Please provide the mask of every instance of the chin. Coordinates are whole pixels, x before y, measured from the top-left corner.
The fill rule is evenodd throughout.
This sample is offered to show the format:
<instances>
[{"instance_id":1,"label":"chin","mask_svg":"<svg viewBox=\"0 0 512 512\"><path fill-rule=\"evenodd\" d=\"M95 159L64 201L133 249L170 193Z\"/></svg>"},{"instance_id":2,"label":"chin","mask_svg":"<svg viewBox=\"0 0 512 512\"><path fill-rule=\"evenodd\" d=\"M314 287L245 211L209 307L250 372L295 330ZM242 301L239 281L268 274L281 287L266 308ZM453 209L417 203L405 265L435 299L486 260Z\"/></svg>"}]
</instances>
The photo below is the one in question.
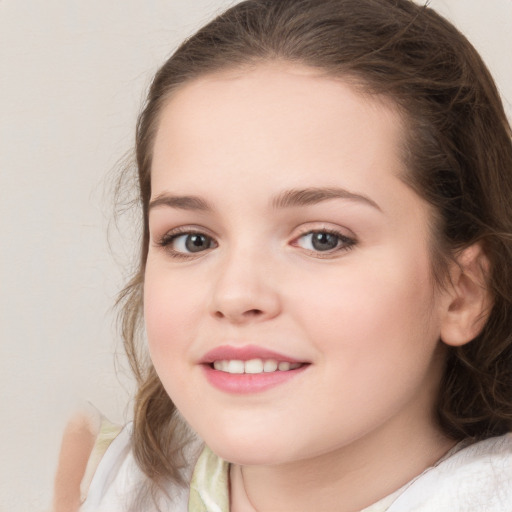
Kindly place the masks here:
<instances>
[{"instance_id":1,"label":"chin","mask_svg":"<svg viewBox=\"0 0 512 512\"><path fill-rule=\"evenodd\" d=\"M207 422L203 418L191 417L189 423L191 427L214 453L227 462L239 465L276 465L302 459L307 452L321 447L316 446L319 440L305 437L301 431L296 428L295 423L289 425L282 417L265 416L265 420L261 419L262 414L255 414L251 411L247 414L210 415Z\"/></svg>"},{"instance_id":2,"label":"chin","mask_svg":"<svg viewBox=\"0 0 512 512\"><path fill-rule=\"evenodd\" d=\"M283 463L290 462L295 459L293 451L289 443L276 443L276 438L263 440L261 435L258 439L237 439L230 435L212 439L211 436L207 436L206 443L213 452L225 461L238 465L245 466L257 466L278 465Z\"/></svg>"}]
</instances>

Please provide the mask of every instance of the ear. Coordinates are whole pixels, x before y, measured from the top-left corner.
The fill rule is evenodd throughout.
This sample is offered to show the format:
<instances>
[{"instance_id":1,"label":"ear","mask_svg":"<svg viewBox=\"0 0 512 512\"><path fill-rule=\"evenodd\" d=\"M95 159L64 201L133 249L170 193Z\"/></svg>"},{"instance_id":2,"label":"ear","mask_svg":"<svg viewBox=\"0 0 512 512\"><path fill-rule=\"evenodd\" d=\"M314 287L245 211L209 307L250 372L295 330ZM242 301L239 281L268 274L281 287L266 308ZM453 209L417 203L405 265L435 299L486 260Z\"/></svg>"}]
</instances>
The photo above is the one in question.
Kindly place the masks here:
<instances>
[{"instance_id":1,"label":"ear","mask_svg":"<svg viewBox=\"0 0 512 512\"><path fill-rule=\"evenodd\" d=\"M492 305L492 298L488 287L489 261L478 242L458 253L450 269L449 275L450 281L445 288L446 300L441 321L441 340L449 346L461 346L473 340L482 330L488 318Z\"/></svg>"}]
</instances>

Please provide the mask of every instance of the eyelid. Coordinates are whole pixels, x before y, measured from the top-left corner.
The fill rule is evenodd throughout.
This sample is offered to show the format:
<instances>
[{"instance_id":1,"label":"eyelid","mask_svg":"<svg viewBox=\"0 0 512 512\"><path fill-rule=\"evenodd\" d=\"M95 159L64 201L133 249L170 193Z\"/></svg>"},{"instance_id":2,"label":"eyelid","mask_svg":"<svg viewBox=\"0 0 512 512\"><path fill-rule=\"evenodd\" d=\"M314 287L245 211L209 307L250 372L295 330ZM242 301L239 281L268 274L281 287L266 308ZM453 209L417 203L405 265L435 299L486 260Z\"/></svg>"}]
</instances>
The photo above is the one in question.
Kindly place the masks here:
<instances>
[{"instance_id":1,"label":"eyelid","mask_svg":"<svg viewBox=\"0 0 512 512\"><path fill-rule=\"evenodd\" d=\"M295 231L292 238L295 239L301 236L315 232L325 232L338 235L343 238L352 239L357 242L357 237L353 231L346 227L332 224L325 222L308 222L299 226Z\"/></svg>"},{"instance_id":2,"label":"eyelid","mask_svg":"<svg viewBox=\"0 0 512 512\"><path fill-rule=\"evenodd\" d=\"M299 227L299 233L294 235L290 243L293 246L298 247L309 254L318 258L332 258L339 256L355 247L358 243L357 237L349 230L345 228L328 226L321 224L316 226L307 225ZM298 245L298 240L305 236L314 234L315 233L326 233L334 235L338 237L342 243L337 247L330 250L322 251L314 250L303 248Z\"/></svg>"},{"instance_id":3,"label":"eyelid","mask_svg":"<svg viewBox=\"0 0 512 512\"><path fill-rule=\"evenodd\" d=\"M164 234L152 234L152 238L154 241L154 243L159 245L168 241L177 236L187 234L199 234L207 236L213 239L217 239L217 235L213 233L208 229L202 226L196 225L190 224L192 225L182 225L169 229L165 230Z\"/></svg>"},{"instance_id":4,"label":"eyelid","mask_svg":"<svg viewBox=\"0 0 512 512\"><path fill-rule=\"evenodd\" d=\"M209 233L207 229L196 226L180 226L167 231L161 236L157 237L155 241L155 245L162 248L172 257L178 259L191 259L199 257L210 252L210 250L219 246L215 236ZM202 251L194 252L184 252L173 249L171 245L174 240L181 236L186 236L188 235L201 235L206 237L213 243L213 247L210 247Z\"/></svg>"}]
</instances>

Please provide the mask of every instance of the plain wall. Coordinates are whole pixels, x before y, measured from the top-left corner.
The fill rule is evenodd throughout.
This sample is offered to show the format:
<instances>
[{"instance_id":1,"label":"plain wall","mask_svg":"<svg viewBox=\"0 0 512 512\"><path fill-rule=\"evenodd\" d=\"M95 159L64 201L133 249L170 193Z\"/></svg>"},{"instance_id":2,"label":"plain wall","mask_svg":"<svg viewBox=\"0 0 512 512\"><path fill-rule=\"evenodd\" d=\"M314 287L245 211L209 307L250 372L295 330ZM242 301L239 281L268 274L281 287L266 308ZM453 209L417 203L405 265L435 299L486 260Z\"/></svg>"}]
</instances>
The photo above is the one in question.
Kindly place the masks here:
<instances>
[{"instance_id":1,"label":"plain wall","mask_svg":"<svg viewBox=\"0 0 512 512\"><path fill-rule=\"evenodd\" d=\"M49 510L52 482L62 430L68 415L83 402L88 400L114 421L123 422L129 418L129 393L131 382L121 363L117 376L114 361L116 343L111 307L126 275L134 242L118 236L112 226L112 194L109 188L117 161L132 147L135 120L152 74L181 40L231 1L214 0L126 0L119 2L100 0L0 0L0 335L0 397L2 402L0 428L0 512L20 512ZM512 0L433 0L430 4L452 19L477 47L493 72L510 114L512 98Z\"/></svg>"}]
</instances>

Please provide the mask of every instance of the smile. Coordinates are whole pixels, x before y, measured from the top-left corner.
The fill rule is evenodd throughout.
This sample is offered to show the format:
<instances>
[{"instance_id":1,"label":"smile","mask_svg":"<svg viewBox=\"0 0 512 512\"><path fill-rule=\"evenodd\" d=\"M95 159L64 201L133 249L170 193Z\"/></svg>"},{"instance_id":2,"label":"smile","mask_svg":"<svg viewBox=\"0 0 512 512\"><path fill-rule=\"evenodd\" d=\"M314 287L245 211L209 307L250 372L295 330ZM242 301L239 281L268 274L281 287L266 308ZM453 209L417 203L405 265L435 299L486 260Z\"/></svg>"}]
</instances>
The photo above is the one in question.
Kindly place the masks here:
<instances>
[{"instance_id":1,"label":"smile","mask_svg":"<svg viewBox=\"0 0 512 512\"><path fill-rule=\"evenodd\" d=\"M281 354L255 345L249 345L240 347L225 345L216 348L207 353L199 362L207 381L214 387L224 392L236 394L258 393L283 384L293 379L311 366L310 362L297 359L288 355Z\"/></svg>"},{"instance_id":2,"label":"smile","mask_svg":"<svg viewBox=\"0 0 512 512\"><path fill-rule=\"evenodd\" d=\"M296 369L303 365L300 363L294 363L286 361L279 362L274 359L269 359L265 360L257 358L245 361L241 360L217 360L213 362L213 369L232 374L253 374L270 373L280 371L288 371Z\"/></svg>"}]
</instances>

